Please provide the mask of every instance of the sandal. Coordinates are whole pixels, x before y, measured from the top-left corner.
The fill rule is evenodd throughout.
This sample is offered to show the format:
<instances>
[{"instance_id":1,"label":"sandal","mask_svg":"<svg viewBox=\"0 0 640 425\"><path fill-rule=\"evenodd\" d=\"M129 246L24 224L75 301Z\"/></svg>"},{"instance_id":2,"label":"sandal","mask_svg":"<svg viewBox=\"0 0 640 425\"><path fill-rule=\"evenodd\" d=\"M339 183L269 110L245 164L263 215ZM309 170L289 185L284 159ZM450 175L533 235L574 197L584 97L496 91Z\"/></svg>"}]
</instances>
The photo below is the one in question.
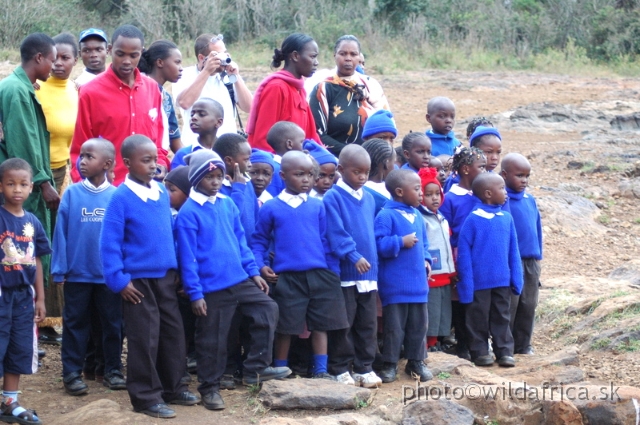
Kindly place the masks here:
<instances>
[{"instance_id":1,"label":"sandal","mask_svg":"<svg viewBox=\"0 0 640 425\"><path fill-rule=\"evenodd\" d=\"M6 405L3 401L0 405L0 421L8 423L17 423L23 425L41 425L42 423L37 417L37 413L33 410L26 410L18 415L19 416L15 416L11 413L17 408L20 407L19 403L16 401L8 405Z\"/></svg>"}]
</instances>

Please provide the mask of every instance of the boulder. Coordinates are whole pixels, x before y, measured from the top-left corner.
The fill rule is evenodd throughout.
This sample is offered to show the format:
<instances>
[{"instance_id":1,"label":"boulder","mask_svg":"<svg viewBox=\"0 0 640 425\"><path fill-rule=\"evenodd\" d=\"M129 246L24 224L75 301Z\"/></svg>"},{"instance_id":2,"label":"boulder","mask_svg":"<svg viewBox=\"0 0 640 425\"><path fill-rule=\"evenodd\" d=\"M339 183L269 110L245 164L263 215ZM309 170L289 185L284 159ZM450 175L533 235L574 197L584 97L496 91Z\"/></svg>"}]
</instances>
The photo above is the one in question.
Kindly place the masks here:
<instances>
[{"instance_id":1,"label":"boulder","mask_svg":"<svg viewBox=\"0 0 640 425\"><path fill-rule=\"evenodd\" d=\"M318 379L289 379L287 380L274 380L263 383L258 397L266 407L273 410L280 409L286 410L299 409L329 409L336 410L361 408L370 402L373 392L368 389L346 385L333 381Z\"/></svg>"},{"instance_id":2,"label":"boulder","mask_svg":"<svg viewBox=\"0 0 640 425\"><path fill-rule=\"evenodd\" d=\"M611 425L637 424L637 417L640 406L638 402L640 399L640 389L634 387L622 386L618 387L610 384L601 386L591 385L576 386L577 390L571 395L571 400L581 414L585 424ZM548 389L546 396L549 397Z\"/></svg>"},{"instance_id":3,"label":"boulder","mask_svg":"<svg viewBox=\"0 0 640 425\"><path fill-rule=\"evenodd\" d=\"M614 269L609 275L609 278L620 280L625 280L636 286L640 286L640 259L633 259Z\"/></svg>"},{"instance_id":4,"label":"boulder","mask_svg":"<svg viewBox=\"0 0 640 425\"><path fill-rule=\"evenodd\" d=\"M543 419L542 423L546 425L582 425L584 424L581 413L572 402L566 400L556 401L544 400L542 404Z\"/></svg>"},{"instance_id":5,"label":"boulder","mask_svg":"<svg viewBox=\"0 0 640 425\"><path fill-rule=\"evenodd\" d=\"M100 399L70 412L62 415L51 421L47 420L47 425L92 424L129 425L133 423L138 424L152 424L156 422L144 415L122 410L117 402L107 399Z\"/></svg>"},{"instance_id":6,"label":"boulder","mask_svg":"<svg viewBox=\"0 0 640 425\"><path fill-rule=\"evenodd\" d=\"M568 236L575 237L579 237L589 235L604 235L608 229L595 221L601 214L600 209L591 201L583 197L575 195L559 189L548 187L542 187L538 190L534 191L542 219L546 226L552 226L559 229Z\"/></svg>"},{"instance_id":7,"label":"boulder","mask_svg":"<svg viewBox=\"0 0 640 425\"><path fill-rule=\"evenodd\" d=\"M618 186L619 192L620 192L620 196L631 199L636 198L640 198L640 178L637 177L632 179L625 179L621 180Z\"/></svg>"},{"instance_id":8,"label":"boulder","mask_svg":"<svg viewBox=\"0 0 640 425\"><path fill-rule=\"evenodd\" d=\"M379 417L357 413L343 413L345 414L332 415L315 417L299 418L295 419L289 418L283 418L279 417L275 418L265 418L260 421L260 425L393 425L392 423L384 420Z\"/></svg>"},{"instance_id":9,"label":"boulder","mask_svg":"<svg viewBox=\"0 0 640 425\"><path fill-rule=\"evenodd\" d=\"M444 399L428 400L419 401L409 404L404 408L402 425L438 425L442 424L453 425L472 425L474 422L474 415L469 409L450 400Z\"/></svg>"},{"instance_id":10,"label":"boulder","mask_svg":"<svg viewBox=\"0 0 640 425\"><path fill-rule=\"evenodd\" d=\"M464 365L470 366L473 364L469 361L458 357L458 356L441 352L431 352L425 361L427 366L437 380L439 373L451 373L456 367Z\"/></svg>"}]
</instances>

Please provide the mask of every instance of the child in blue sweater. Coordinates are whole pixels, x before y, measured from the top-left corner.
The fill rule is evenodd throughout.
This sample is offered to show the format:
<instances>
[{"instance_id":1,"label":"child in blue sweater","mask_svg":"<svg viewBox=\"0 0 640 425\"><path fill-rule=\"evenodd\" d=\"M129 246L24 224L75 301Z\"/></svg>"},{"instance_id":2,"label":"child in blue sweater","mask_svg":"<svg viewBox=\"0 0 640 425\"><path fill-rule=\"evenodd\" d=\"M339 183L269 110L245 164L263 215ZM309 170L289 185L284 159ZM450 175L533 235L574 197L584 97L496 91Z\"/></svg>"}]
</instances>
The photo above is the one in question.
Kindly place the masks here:
<instances>
[{"instance_id":1,"label":"child in blue sweater","mask_svg":"<svg viewBox=\"0 0 640 425\"><path fill-rule=\"evenodd\" d=\"M454 155L456 148L462 144L455 136L453 129L455 122L456 109L454 104L449 98L443 97L436 97L429 100L427 107L426 121L431 124L432 128L425 132L432 144L431 155L436 156L443 154Z\"/></svg>"},{"instance_id":2,"label":"child in blue sweater","mask_svg":"<svg viewBox=\"0 0 640 425\"><path fill-rule=\"evenodd\" d=\"M272 199L274 197L266 190L273 178L276 166L273 158L273 154L253 148L250 159L251 165L248 173L251 178L251 181L260 207L267 201Z\"/></svg>"},{"instance_id":3,"label":"child in blue sweater","mask_svg":"<svg viewBox=\"0 0 640 425\"><path fill-rule=\"evenodd\" d=\"M267 191L274 197L278 196L285 188L284 183L280 175L280 169L282 156L287 152L291 150L302 151L302 145L305 139L305 132L295 123L287 121L279 121L273 125L267 134L267 143L275 152L274 157L275 169L271 184L267 187Z\"/></svg>"},{"instance_id":4,"label":"child in blue sweater","mask_svg":"<svg viewBox=\"0 0 640 425\"><path fill-rule=\"evenodd\" d=\"M328 190L333 186L336 175L338 161L336 157L326 149L322 147L312 140L306 140L303 144L303 150L305 150L315 159L318 164L318 173L313 186L309 194L310 196L318 199L322 199Z\"/></svg>"},{"instance_id":5,"label":"child in blue sweater","mask_svg":"<svg viewBox=\"0 0 640 425\"><path fill-rule=\"evenodd\" d=\"M305 320L311 335L314 365L313 378L334 379L327 371L327 331L348 328L345 305L339 276L328 268L330 252L326 236L327 227L325 207L322 201L308 196L313 180L313 163L307 154L293 150L283 155L281 173L286 189L275 198L262 206L253 239L252 248L262 276L271 283L276 283L272 295L279 307L280 315L276 331L274 366L287 366L292 335L298 335L304 331ZM263 262L273 240L275 253L271 268Z\"/></svg>"},{"instance_id":6,"label":"child in blue sweater","mask_svg":"<svg viewBox=\"0 0 640 425\"><path fill-rule=\"evenodd\" d=\"M403 154L407 161L401 168L412 170L417 173L420 169L429 167L431 155L431 141L425 134L418 132L411 132L403 137L402 146Z\"/></svg>"},{"instance_id":7,"label":"child in blue sweater","mask_svg":"<svg viewBox=\"0 0 640 425\"><path fill-rule=\"evenodd\" d=\"M384 383L392 382L396 379L398 362L402 345L408 361L404 371L410 375L415 373L423 383L433 378L423 361L425 357L428 309L427 305L429 288L427 282L431 267L431 259L425 225L417 208L422 198L421 182L418 174L410 170L393 170L386 179L387 188L392 195L393 200L387 202L375 219L375 234L379 260L379 272L378 281L383 310L384 336L383 355L384 365L379 375Z\"/></svg>"},{"instance_id":8,"label":"child in blue sweater","mask_svg":"<svg viewBox=\"0 0 640 425\"><path fill-rule=\"evenodd\" d=\"M375 138L364 142L362 146L369 155L371 162L371 169L368 180L364 186L364 190L371 194L374 199L376 208L375 212L376 216L383 206L391 197L385 185L385 180L387 176L394 168L394 162L396 155L394 148L385 140Z\"/></svg>"},{"instance_id":9,"label":"child in blue sweater","mask_svg":"<svg viewBox=\"0 0 640 425\"><path fill-rule=\"evenodd\" d=\"M190 126L191 131L198 135L197 141L192 145L181 148L176 153L171 163L171 170L185 165L185 156L200 149L204 149L211 150L216 141L217 135L217 130L222 126L224 118L224 110L221 104L215 100L210 98L199 98L193 105L191 109Z\"/></svg>"},{"instance_id":10,"label":"child in blue sweater","mask_svg":"<svg viewBox=\"0 0 640 425\"><path fill-rule=\"evenodd\" d=\"M113 390L127 389L121 370L121 351L122 303L121 298L106 286L101 266L99 240L106 208L116 188L109 183L105 175L115 160L115 150L112 143L104 139L90 139L81 146L79 168L85 180L68 187L64 193L58 211L53 240L52 273L55 284L63 284L65 304L63 311L64 330L61 352L64 388L68 394L76 396L87 393L89 387L83 382L81 374L91 332L91 311L96 308L101 326L102 343L105 365L104 385Z\"/></svg>"},{"instance_id":11,"label":"child in blue sweater","mask_svg":"<svg viewBox=\"0 0 640 425\"><path fill-rule=\"evenodd\" d=\"M338 170L342 177L326 194L323 200L327 211L327 237L331 250L340 259L340 276L349 324L349 329L329 332L329 372L335 376L338 382L370 388L376 387L382 382L373 370L372 365L375 359L377 344L377 294L378 262L374 231L375 202L372 195L363 189L365 183L369 174L371 161L365 149L359 145L351 144L343 148L340 154ZM353 364L353 374L348 372Z\"/></svg>"},{"instance_id":12,"label":"child in blue sweater","mask_svg":"<svg viewBox=\"0 0 640 425\"><path fill-rule=\"evenodd\" d=\"M182 321L179 311L176 290L176 279L177 259L172 229L172 220L168 195L165 188L153 179L156 175L157 165L157 147L148 137L140 135L126 137L121 147L121 156L129 172L123 184L115 190L105 212L100 240L100 251L105 282L112 291L121 295L123 316L128 344L127 367L127 388L134 411L158 418L171 418L177 415L166 403L189 405L197 404L201 399L187 390L187 385L180 382L184 374L186 352Z\"/></svg>"},{"instance_id":13,"label":"child in blue sweater","mask_svg":"<svg viewBox=\"0 0 640 425\"><path fill-rule=\"evenodd\" d=\"M494 351L499 366L512 367L516 364L513 356L514 342L510 327L510 303L512 294L517 296L521 293L523 282L522 268L515 226L511 215L501 208L507 196L504 181L499 175L492 173L484 173L476 178L473 183L473 193L483 202L467 217L460 233L458 249L458 267L459 281L457 287L460 303L466 305L466 321L471 359L478 366L488 366L494 363L493 356L488 353L488 338L492 337Z\"/></svg>"},{"instance_id":14,"label":"child in blue sweater","mask_svg":"<svg viewBox=\"0 0 640 425\"><path fill-rule=\"evenodd\" d=\"M511 325L514 341L514 354L533 354L531 339L533 332L536 306L538 301L539 283L541 270L540 263L542 256L542 228L540 214L534 197L526 191L531 170L531 166L529 162L523 155L515 153L505 155L501 165L501 174L505 181L507 193L518 239L518 245L522 263L524 284L520 296L512 296L511 303Z\"/></svg>"},{"instance_id":15,"label":"child in blue sweater","mask_svg":"<svg viewBox=\"0 0 640 425\"><path fill-rule=\"evenodd\" d=\"M219 392L221 379L227 362L227 338L236 310L250 319L251 346L246 348L248 354L244 364L243 380L246 385L288 376L291 372L288 368L273 368L269 366L271 362L271 351L278 314L278 305L267 296L268 286L261 277L253 256L247 245L239 211L232 200L219 192L224 178L225 164L215 152L202 150L185 157L189 167L189 179L193 188L187 201L178 214L176 228L181 274L185 292L190 298L193 312L198 316L195 339L198 369L199 391L205 408L212 410L224 409L224 402Z\"/></svg>"}]
</instances>

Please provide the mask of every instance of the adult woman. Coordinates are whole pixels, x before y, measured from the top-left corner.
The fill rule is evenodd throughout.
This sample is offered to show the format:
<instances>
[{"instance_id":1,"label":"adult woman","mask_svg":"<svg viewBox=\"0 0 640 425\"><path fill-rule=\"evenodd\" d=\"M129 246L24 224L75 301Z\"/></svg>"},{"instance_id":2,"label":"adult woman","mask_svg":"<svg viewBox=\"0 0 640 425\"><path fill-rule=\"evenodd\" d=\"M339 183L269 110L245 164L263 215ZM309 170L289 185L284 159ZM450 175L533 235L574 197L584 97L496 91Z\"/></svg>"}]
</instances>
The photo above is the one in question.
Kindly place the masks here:
<instances>
[{"instance_id":1,"label":"adult woman","mask_svg":"<svg viewBox=\"0 0 640 425\"><path fill-rule=\"evenodd\" d=\"M274 152L265 139L269 130L277 121L290 121L301 127L305 133L305 138L321 142L316 130L315 122L307 101L302 77L311 77L317 68L318 45L309 35L293 33L284 40L280 49L275 49L271 68L279 68L284 61L284 68L272 74L262 81L255 94L247 127L248 140L252 147L267 151Z\"/></svg>"},{"instance_id":2,"label":"adult woman","mask_svg":"<svg viewBox=\"0 0 640 425\"><path fill-rule=\"evenodd\" d=\"M321 140L334 155L338 156L343 147L351 143L363 144L362 130L368 117L377 111L383 109L389 109L387 100L379 83L371 77L356 72L356 68L360 61L360 45L358 39L352 35L345 35L338 39L334 48L334 57L337 68L333 75L315 86L310 96L309 102Z\"/></svg>"}]
</instances>

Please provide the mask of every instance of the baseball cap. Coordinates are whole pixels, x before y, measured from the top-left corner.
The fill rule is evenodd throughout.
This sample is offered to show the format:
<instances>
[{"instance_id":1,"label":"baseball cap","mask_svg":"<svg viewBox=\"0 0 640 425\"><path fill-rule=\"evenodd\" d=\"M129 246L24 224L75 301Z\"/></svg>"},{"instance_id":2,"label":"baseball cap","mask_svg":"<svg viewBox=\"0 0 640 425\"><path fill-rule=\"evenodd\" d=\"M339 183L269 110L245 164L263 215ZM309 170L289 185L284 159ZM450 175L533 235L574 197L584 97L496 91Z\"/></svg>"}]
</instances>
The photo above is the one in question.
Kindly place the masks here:
<instances>
[{"instance_id":1,"label":"baseball cap","mask_svg":"<svg viewBox=\"0 0 640 425\"><path fill-rule=\"evenodd\" d=\"M90 28L81 32L79 36L79 42L81 42L88 37L92 36L96 36L102 39L106 42L108 43L108 38L106 34L103 30L95 28Z\"/></svg>"}]
</instances>

